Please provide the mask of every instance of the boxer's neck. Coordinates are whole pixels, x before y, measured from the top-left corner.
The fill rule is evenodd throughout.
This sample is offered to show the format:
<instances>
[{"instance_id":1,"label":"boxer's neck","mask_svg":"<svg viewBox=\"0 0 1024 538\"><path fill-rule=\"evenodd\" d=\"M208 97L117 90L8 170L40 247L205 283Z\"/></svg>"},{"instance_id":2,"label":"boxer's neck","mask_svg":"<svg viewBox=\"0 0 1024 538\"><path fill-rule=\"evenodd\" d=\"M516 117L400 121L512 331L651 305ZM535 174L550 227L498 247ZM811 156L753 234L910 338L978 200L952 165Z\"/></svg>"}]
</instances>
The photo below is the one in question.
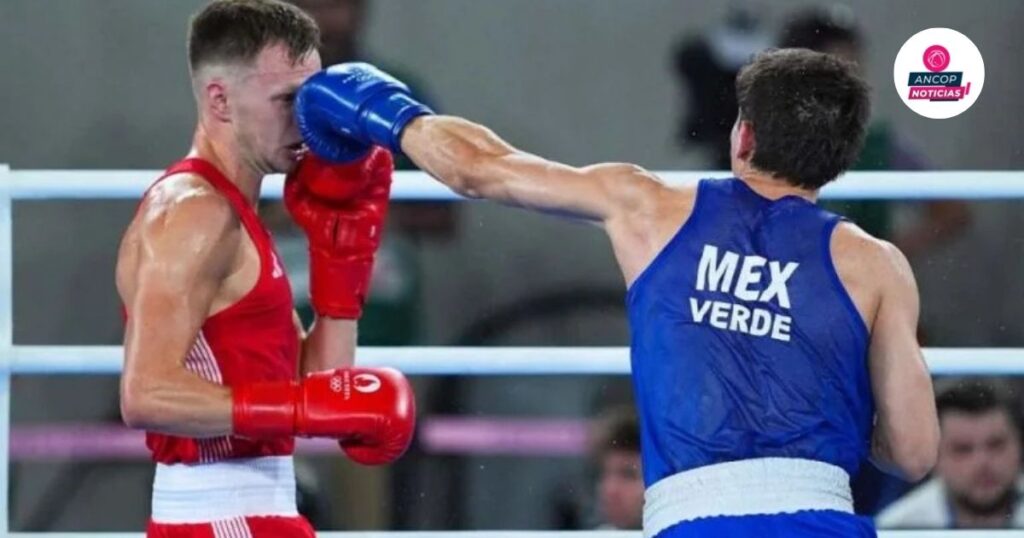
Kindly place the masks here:
<instances>
[{"instance_id":1,"label":"boxer's neck","mask_svg":"<svg viewBox=\"0 0 1024 538\"><path fill-rule=\"evenodd\" d=\"M817 202L818 194L818 190L810 190L792 185L784 180L775 177L752 169L748 169L737 175L747 186L760 195L771 200L776 200L788 196L796 196L813 202Z\"/></svg>"},{"instance_id":2,"label":"boxer's neck","mask_svg":"<svg viewBox=\"0 0 1024 538\"><path fill-rule=\"evenodd\" d=\"M255 208L258 203L262 181L264 174L250 165L242 158L241 153L233 137L219 136L210 132L200 123L195 132L192 146L189 156L201 158L211 163L226 176L227 180L234 184L245 197L248 202Z\"/></svg>"}]
</instances>

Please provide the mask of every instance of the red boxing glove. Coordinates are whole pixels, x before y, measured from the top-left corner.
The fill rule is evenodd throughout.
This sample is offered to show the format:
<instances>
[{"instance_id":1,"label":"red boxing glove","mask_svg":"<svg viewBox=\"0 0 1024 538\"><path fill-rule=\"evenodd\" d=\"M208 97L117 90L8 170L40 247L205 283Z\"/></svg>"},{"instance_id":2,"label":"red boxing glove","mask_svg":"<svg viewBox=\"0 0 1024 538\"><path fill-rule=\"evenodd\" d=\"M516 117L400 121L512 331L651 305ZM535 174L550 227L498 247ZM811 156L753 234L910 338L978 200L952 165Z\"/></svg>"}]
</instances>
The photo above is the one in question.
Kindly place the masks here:
<instances>
[{"instance_id":1,"label":"red boxing glove","mask_svg":"<svg viewBox=\"0 0 1024 538\"><path fill-rule=\"evenodd\" d=\"M335 438L351 460L366 465L378 465L393 462L407 450L413 436L416 414L414 395L408 380L398 371L390 368L352 368L308 374L302 382L274 382L256 383L235 387L233 391L233 430L238 435L254 438L268 438L292 436Z\"/></svg>"},{"instance_id":2,"label":"red boxing glove","mask_svg":"<svg viewBox=\"0 0 1024 538\"><path fill-rule=\"evenodd\" d=\"M336 164L324 161L308 152L286 180L284 194L285 204L294 221L305 231L309 242L310 260L310 292L312 304L318 315L335 318L359 319L367 296L375 255L380 243L389 200L393 168L391 152L375 146L365 157L352 163Z\"/></svg>"}]
</instances>

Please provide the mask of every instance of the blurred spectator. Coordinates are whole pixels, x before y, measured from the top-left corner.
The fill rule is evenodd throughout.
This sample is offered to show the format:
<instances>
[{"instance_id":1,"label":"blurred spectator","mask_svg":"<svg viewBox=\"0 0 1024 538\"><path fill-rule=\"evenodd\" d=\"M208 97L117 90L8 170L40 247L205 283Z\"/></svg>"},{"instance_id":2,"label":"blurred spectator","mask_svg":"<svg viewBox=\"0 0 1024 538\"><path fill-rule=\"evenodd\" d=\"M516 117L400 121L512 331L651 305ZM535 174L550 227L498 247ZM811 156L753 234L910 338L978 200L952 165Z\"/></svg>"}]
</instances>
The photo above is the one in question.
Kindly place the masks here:
<instances>
[{"instance_id":1,"label":"blurred spectator","mask_svg":"<svg viewBox=\"0 0 1024 538\"><path fill-rule=\"evenodd\" d=\"M958 384L940 393L937 402L941 431L940 452L934 478L884 510L877 518L879 528L933 529L945 528L1024 528L1024 476L1021 463L1022 449L1021 426L1010 399L992 385L977 380Z\"/></svg>"},{"instance_id":2,"label":"blurred spectator","mask_svg":"<svg viewBox=\"0 0 1024 538\"><path fill-rule=\"evenodd\" d=\"M600 421L596 435L594 449L595 461L598 467L598 476L596 492L599 515L603 523L600 528L607 529L640 529L643 515L644 488L641 465L639 425L633 408L617 408L610 412Z\"/></svg>"},{"instance_id":3,"label":"blurred spectator","mask_svg":"<svg viewBox=\"0 0 1024 538\"><path fill-rule=\"evenodd\" d=\"M762 27L761 22L752 11L734 6L723 21L697 36L684 39L677 45L673 58L674 69L688 97L688 106L678 128L677 137L684 148L695 146L706 152L711 165L717 170L728 170L730 166L729 142L730 133L738 113L735 91L735 78L738 71L755 54L771 46L771 37Z\"/></svg>"},{"instance_id":4,"label":"blurred spectator","mask_svg":"<svg viewBox=\"0 0 1024 538\"><path fill-rule=\"evenodd\" d=\"M849 218L873 235L893 241L906 255L914 257L957 237L965 230L970 222L970 214L967 204L961 201L930 201L923 204L923 216L905 230L897 230L893 224L893 204L885 201L855 201L823 204L828 208ZM794 14L785 25L779 43L781 47L805 48L835 55L863 66L865 43L861 32L848 9L842 6L835 6L828 10L811 9ZM854 166L853 170L922 170L930 167L926 158L886 121L876 120L869 126L864 148L859 160ZM876 88L886 87L882 84L875 84Z\"/></svg>"}]
</instances>

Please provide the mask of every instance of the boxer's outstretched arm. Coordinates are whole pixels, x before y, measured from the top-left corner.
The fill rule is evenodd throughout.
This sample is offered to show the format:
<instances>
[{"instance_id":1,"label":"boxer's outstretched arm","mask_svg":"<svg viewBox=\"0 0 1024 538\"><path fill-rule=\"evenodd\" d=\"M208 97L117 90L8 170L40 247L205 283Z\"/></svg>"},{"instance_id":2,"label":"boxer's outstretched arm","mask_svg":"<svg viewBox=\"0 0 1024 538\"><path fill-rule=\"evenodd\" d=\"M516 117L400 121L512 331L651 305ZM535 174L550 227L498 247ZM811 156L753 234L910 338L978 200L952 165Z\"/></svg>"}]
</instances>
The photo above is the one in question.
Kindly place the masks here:
<instances>
[{"instance_id":1,"label":"boxer's outstretched arm","mask_svg":"<svg viewBox=\"0 0 1024 538\"><path fill-rule=\"evenodd\" d=\"M221 283L229 274L240 237L238 221L229 203L209 188L197 187L169 200L154 199L143 209L140 226L137 269L134 276L135 288L128 305L129 316L125 339L125 362L121 382L121 408L123 420L130 427L176 435L199 437L224 435L232 432L232 405L230 389L203 379L184 368L185 357L194 343Z\"/></svg>"},{"instance_id":2,"label":"boxer's outstretched arm","mask_svg":"<svg viewBox=\"0 0 1024 538\"><path fill-rule=\"evenodd\" d=\"M919 314L919 295L914 277L908 262L900 251L888 243L878 242L878 251L874 264L874 273L883 287L880 301L872 328L869 356L869 366L877 416L872 439L872 457L881 467L897 471L912 481L921 480L936 463L939 439L939 429L932 382L918 343L916 334Z\"/></svg>"},{"instance_id":3,"label":"boxer's outstretched arm","mask_svg":"<svg viewBox=\"0 0 1024 538\"><path fill-rule=\"evenodd\" d=\"M298 126L313 153L327 157L351 153L353 147L376 145L403 152L428 173L459 194L546 212L580 217L602 224L609 237L628 286L678 229L680 223L660 218L664 213L686 218L692 206L694 191L681 192L675 197L654 175L635 165L611 163L582 167L568 166L517 150L487 128L461 118L437 115L409 95L407 86L371 65L363 63L348 63L331 66L307 79L297 95L295 108Z\"/></svg>"},{"instance_id":4,"label":"boxer's outstretched arm","mask_svg":"<svg viewBox=\"0 0 1024 538\"><path fill-rule=\"evenodd\" d=\"M601 164L579 168L551 161L521 151L513 147L487 128L464 119L450 116L420 116L407 125L401 135L401 148L418 166L456 192L468 197L482 198L541 211L563 213L606 223L619 217L652 204L664 186L654 175L635 165L616 163Z\"/></svg>"}]
</instances>

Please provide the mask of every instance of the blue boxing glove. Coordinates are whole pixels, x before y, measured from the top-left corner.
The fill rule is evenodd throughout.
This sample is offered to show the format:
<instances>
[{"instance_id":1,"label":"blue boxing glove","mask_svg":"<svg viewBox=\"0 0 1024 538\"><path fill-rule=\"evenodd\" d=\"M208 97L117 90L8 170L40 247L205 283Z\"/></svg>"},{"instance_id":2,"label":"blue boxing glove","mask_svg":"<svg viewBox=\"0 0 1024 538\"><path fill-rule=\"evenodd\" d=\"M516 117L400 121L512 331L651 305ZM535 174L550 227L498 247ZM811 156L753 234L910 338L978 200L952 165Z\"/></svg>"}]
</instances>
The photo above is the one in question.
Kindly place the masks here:
<instances>
[{"instance_id":1,"label":"blue boxing glove","mask_svg":"<svg viewBox=\"0 0 1024 538\"><path fill-rule=\"evenodd\" d=\"M299 130L310 150L325 159L337 162L349 162L362 157L373 144L383 146L395 152L400 151L400 135L405 126L416 117L434 113L431 109L412 98L406 85L372 65L365 63L345 63L332 66L310 77L299 90L296 97L295 110Z\"/></svg>"}]
</instances>

